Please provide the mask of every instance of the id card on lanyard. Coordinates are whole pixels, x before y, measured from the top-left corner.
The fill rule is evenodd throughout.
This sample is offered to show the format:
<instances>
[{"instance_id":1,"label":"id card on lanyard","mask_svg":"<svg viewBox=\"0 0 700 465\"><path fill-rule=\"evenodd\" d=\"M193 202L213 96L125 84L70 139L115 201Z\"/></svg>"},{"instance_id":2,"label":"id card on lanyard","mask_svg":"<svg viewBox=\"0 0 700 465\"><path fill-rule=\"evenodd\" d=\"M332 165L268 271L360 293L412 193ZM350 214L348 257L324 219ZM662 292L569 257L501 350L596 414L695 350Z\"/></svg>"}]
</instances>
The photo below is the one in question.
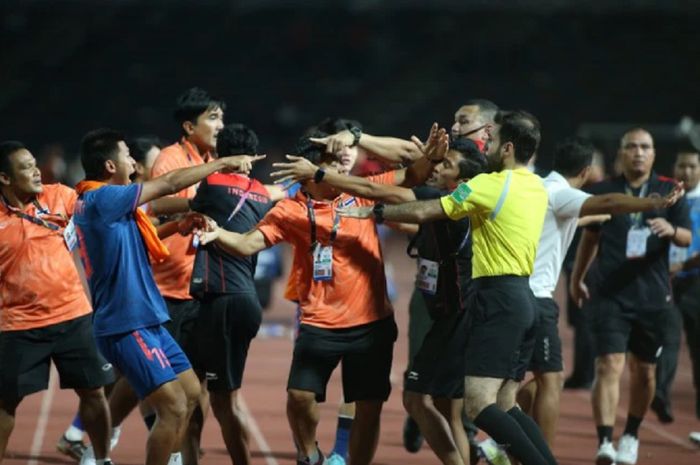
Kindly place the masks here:
<instances>
[{"instance_id":1,"label":"id card on lanyard","mask_svg":"<svg viewBox=\"0 0 700 465\"><path fill-rule=\"evenodd\" d=\"M651 229L643 224L643 216L641 212L629 213L631 226L627 233L626 252L626 258L631 259L639 259L646 256L647 248L647 240L651 233ZM648 181L641 188L639 194L640 199L646 196L648 189ZM632 190L626 185L625 190L627 195L633 195Z\"/></svg>"},{"instance_id":2,"label":"id card on lanyard","mask_svg":"<svg viewBox=\"0 0 700 465\"><path fill-rule=\"evenodd\" d=\"M330 243L327 245L322 245L317 239L317 227L314 207L310 198L307 202L307 209L310 226L311 248L310 252L313 258L313 277L314 281L331 281L333 274L332 264L333 262L333 243L337 237L340 221L340 216L336 214L333 220L333 224L330 235Z\"/></svg>"}]
</instances>

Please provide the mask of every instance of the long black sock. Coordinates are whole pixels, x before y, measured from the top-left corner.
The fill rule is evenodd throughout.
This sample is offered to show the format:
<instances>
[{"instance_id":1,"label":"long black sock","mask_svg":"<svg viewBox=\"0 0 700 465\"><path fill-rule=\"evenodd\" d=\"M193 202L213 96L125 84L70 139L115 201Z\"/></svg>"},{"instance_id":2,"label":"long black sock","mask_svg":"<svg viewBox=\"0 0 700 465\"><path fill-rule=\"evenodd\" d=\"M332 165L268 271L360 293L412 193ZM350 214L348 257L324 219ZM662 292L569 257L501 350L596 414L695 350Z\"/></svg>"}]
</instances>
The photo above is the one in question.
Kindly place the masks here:
<instances>
[{"instance_id":1,"label":"long black sock","mask_svg":"<svg viewBox=\"0 0 700 465\"><path fill-rule=\"evenodd\" d=\"M630 435L637 439L638 436L638 430L643 419L632 415L628 415L628 416L624 432L624 434Z\"/></svg>"},{"instance_id":2,"label":"long black sock","mask_svg":"<svg viewBox=\"0 0 700 465\"><path fill-rule=\"evenodd\" d=\"M522 465L542 465L548 463L534 444L530 440L517 422L510 416L498 408L495 404L491 404L482 410L474 420L474 424L480 429L486 432L497 442L502 445L506 446L511 454L520 461Z\"/></svg>"},{"instance_id":3,"label":"long black sock","mask_svg":"<svg viewBox=\"0 0 700 465\"><path fill-rule=\"evenodd\" d=\"M599 447L606 439L608 442L612 442L613 428L612 426L596 426L599 442Z\"/></svg>"},{"instance_id":4,"label":"long black sock","mask_svg":"<svg viewBox=\"0 0 700 465\"><path fill-rule=\"evenodd\" d=\"M548 464L553 465L557 463L543 435L541 430L534 420L517 407L514 407L507 412L511 417L515 419L525 433L541 454L546 459Z\"/></svg>"}]
</instances>

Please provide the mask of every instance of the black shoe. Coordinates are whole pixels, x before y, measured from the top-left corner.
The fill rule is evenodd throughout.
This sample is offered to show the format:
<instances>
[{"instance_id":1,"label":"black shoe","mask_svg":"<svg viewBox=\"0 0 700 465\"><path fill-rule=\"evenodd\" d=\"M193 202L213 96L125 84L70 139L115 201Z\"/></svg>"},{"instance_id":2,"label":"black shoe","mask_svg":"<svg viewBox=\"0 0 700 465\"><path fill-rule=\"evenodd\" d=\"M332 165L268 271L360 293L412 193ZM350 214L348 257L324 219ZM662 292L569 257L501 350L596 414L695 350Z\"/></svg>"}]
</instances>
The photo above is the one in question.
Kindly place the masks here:
<instances>
[{"instance_id":1,"label":"black shoe","mask_svg":"<svg viewBox=\"0 0 700 465\"><path fill-rule=\"evenodd\" d=\"M421 449L424 439L416 422L411 417L407 417L404 424L403 433L403 443L404 447L408 452L417 453Z\"/></svg>"},{"instance_id":2,"label":"black shoe","mask_svg":"<svg viewBox=\"0 0 700 465\"><path fill-rule=\"evenodd\" d=\"M670 404L655 396L651 404L651 410L656 414L659 421L664 424L672 423L674 421L674 417L671 411Z\"/></svg>"},{"instance_id":3,"label":"black shoe","mask_svg":"<svg viewBox=\"0 0 700 465\"><path fill-rule=\"evenodd\" d=\"M565 389L591 389L592 385L592 381L587 381L578 379L573 377L570 377L565 380L563 387Z\"/></svg>"}]
</instances>

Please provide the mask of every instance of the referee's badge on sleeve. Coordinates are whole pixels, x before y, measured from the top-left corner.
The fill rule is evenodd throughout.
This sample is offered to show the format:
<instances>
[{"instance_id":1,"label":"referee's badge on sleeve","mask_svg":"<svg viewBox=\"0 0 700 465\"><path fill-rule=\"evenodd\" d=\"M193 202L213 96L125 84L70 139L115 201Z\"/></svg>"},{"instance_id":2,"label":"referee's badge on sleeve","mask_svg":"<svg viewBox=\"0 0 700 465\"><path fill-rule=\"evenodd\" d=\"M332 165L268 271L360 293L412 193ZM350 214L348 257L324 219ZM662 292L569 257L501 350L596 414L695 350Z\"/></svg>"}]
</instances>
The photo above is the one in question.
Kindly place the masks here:
<instances>
[{"instance_id":1,"label":"referee's badge on sleeve","mask_svg":"<svg viewBox=\"0 0 700 465\"><path fill-rule=\"evenodd\" d=\"M470 187L466 183L462 183L452 192L451 197L455 202L460 204L465 201L472 191Z\"/></svg>"}]
</instances>

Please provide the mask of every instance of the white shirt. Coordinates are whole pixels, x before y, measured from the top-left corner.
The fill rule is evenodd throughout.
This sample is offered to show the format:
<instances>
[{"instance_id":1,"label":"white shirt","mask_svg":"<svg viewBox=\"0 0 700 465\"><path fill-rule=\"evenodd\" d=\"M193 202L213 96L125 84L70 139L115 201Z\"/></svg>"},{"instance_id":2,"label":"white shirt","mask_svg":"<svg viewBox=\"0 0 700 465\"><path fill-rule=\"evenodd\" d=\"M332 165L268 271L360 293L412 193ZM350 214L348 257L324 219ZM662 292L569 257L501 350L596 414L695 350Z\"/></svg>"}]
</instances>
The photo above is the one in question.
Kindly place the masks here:
<instances>
[{"instance_id":1,"label":"white shirt","mask_svg":"<svg viewBox=\"0 0 700 465\"><path fill-rule=\"evenodd\" d=\"M539 298L551 298L559 277L565 255L573 239L577 225L582 205L590 195L578 189L571 187L566 179L559 173L553 171L542 181L548 194L548 204L541 237L539 243L535 261L533 273L530 277L529 284L535 296Z\"/></svg>"}]
</instances>

